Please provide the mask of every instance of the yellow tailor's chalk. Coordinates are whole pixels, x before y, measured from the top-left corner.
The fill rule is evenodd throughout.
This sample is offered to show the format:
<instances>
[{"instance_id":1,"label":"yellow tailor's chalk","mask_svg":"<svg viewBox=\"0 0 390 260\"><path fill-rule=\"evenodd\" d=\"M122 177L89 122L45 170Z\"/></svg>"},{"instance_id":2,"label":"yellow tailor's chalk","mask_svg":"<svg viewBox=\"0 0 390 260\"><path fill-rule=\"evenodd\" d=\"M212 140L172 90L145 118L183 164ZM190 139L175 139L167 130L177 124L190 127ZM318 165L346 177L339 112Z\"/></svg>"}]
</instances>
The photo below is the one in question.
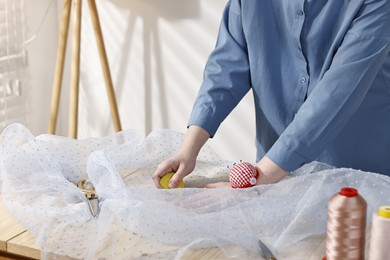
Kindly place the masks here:
<instances>
[{"instance_id":1,"label":"yellow tailor's chalk","mask_svg":"<svg viewBox=\"0 0 390 260\"><path fill-rule=\"evenodd\" d=\"M160 181L160 185L165 189L169 189L168 184L174 173L175 172L172 172L168 173L162 177ZM182 180L177 187L178 188L184 188L184 183Z\"/></svg>"}]
</instances>

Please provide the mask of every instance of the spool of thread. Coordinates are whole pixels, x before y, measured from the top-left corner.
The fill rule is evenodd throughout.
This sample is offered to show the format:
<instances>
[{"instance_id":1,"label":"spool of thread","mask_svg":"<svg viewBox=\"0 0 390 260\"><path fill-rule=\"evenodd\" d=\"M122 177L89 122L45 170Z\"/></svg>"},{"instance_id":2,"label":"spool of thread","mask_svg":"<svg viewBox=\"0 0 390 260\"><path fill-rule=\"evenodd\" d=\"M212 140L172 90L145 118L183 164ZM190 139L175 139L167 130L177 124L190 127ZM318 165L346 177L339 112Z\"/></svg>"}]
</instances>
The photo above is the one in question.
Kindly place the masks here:
<instances>
[{"instance_id":1,"label":"spool of thread","mask_svg":"<svg viewBox=\"0 0 390 260\"><path fill-rule=\"evenodd\" d=\"M327 226L326 249L326 260L337 260L341 259L345 260L360 259L364 259L365 237L367 202L361 197L356 189L348 187L344 187L337 193L330 198L328 205L328 219Z\"/></svg>"},{"instance_id":2,"label":"spool of thread","mask_svg":"<svg viewBox=\"0 0 390 260\"><path fill-rule=\"evenodd\" d=\"M369 260L386 260L390 259L390 247L389 243L390 235L390 206L381 206L378 211L373 213L370 242L369 255Z\"/></svg>"}]
</instances>

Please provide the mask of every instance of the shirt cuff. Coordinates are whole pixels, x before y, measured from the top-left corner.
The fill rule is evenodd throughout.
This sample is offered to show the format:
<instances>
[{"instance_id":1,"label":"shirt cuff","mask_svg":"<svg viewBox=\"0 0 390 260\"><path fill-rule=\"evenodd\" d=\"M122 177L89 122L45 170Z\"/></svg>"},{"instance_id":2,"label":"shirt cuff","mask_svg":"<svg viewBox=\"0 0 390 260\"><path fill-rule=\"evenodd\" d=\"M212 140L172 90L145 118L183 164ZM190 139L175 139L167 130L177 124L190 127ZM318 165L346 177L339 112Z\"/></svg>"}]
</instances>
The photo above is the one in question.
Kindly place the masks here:
<instances>
[{"instance_id":1,"label":"shirt cuff","mask_svg":"<svg viewBox=\"0 0 390 260\"><path fill-rule=\"evenodd\" d=\"M194 125L198 126L202 128L209 133L211 139L214 136L219 126L220 125L216 123L216 120L213 120L213 114L212 109L206 108L198 108L193 110L190 117L190 118L188 122L187 127Z\"/></svg>"},{"instance_id":2,"label":"shirt cuff","mask_svg":"<svg viewBox=\"0 0 390 260\"><path fill-rule=\"evenodd\" d=\"M267 156L275 163L280 167L289 172L291 172L297 169L306 163L312 161L298 154L283 144L279 141L277 141L271 148L267 153Z\"/></svg>"}]
</instances>

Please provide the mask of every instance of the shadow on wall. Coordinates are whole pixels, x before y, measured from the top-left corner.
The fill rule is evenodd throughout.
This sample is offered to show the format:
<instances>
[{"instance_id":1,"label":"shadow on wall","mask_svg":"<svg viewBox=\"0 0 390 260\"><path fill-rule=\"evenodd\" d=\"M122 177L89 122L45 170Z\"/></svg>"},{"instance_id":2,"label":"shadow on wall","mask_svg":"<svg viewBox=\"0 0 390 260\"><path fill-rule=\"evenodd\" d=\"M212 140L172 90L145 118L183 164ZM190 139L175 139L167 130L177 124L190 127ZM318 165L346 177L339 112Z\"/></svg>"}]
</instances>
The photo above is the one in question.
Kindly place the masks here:
<instances>
[{"instance_id":1,"label":"shadow on wall","mask_svg":"<svg viewBox=\"0 0 390 260\"><path fill-rule=\"evenodd\" d=\"M199 0L131 0L129 1L117 0L110 1L119 7L129 9L132 11L139 10L145 10L154 11L159 16L169 20L174 19L181 19L196 18L199 16L200 8Z\"/></svg>"},{"instance_id":2,"label":"shadow on wall","mask_svg":"<svg viewBox=\"0 0 390 260\"><path fill-rule=\"evenodd\" d=\"M162 18L168 21L184 19L194 19L200 17L200 5L199 0L132 0L128 1L122 0L111 0L113 4L125 10L128 9L131 13L126 31L124 34L124 52L121 59L117 81L115 85L123 87L117 90L123 92L124 79L125 75L125 68L127 67L129 58L129 52L132 47L132 39L134 35L135 25L137 19L141 19L143 23L143 43L144 51L143 55L144 77L144 88L145 98L144 102L145 124L145 130L146 134L150 133L153 129L153 111L159 111L162 124L161 128L168 128L169 116L167 105L167 95L166 84L164 76L164 69L162 59L162 53L160 36L159 31L159 19ZM153 94L152 77L152 66L154 60L153 70L157 73L155 76L158 83L159 107L154 109L152 99ZM122 94L118 92L118 96Z\"/></svg>"}]
</instances>

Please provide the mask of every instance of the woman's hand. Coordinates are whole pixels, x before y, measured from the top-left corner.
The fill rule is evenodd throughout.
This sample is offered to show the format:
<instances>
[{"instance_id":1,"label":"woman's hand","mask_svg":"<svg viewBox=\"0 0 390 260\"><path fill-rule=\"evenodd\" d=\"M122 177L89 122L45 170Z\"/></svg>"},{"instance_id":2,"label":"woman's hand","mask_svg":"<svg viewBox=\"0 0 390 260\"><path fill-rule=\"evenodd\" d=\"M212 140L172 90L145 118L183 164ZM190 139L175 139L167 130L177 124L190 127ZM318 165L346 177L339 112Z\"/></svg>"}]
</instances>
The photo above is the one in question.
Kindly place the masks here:
<instances>
[{"instance_id":1,"label":"woman's hand","mask_svg":"<svg viewBox=\"0 0 390 260\"><path fill-rule=\"evenodd\" d=\"M186 176L192 172L195 167L196 157L189 156L183 151L179 151L179 152L160 164L157 169L154 173L152 178L157 188L162 188L160 181L162 177L166 174L170 172L175 172L175 173L169 182L168 185L169 188L175 188L182 180Z\"/></svg>"},{"instance_id":2,"label":"woman's hand","mask_svg":"<svg viewBox=\"0 0 390 260\"><path fill-rule=\"evenodd\" d=\"M255 167L259 174L256 184L257 185L269 184L278 182L288 175L288 172L283 169L276 164L266 156L265 156L257 163ZM207 188L228 188L232 185L228 182L219 182L217 183L206 184L204 187Z\"/></svg>"},{"instance_id":3,"label":"woman's hand","mask_svg":"<svg viewBox=\"0 0 390 260\"><path fill-rule=\"evenodd\" d=\"M179 152L160 164L157 169L154 173L152 178L157 188L162 188L160 181L162 177L166 174L170 172L175 172L168 185L169 188L176 188L183 178L192 172L195 167L197 157L200 150L210 136L208 132L202 128L194 125L189 127Z\"/></svg>"},{"instance_id":4,"label":"woman's hand","mask_svg":"<svg viewBox=\"0 0 390 260\"><path fill-rule=\"evenodd\" d=\"M205 188L231 188L231 184L228 182L218 182L216 183L210 183L203 186Z\"/></svg>"}]
</instances>

